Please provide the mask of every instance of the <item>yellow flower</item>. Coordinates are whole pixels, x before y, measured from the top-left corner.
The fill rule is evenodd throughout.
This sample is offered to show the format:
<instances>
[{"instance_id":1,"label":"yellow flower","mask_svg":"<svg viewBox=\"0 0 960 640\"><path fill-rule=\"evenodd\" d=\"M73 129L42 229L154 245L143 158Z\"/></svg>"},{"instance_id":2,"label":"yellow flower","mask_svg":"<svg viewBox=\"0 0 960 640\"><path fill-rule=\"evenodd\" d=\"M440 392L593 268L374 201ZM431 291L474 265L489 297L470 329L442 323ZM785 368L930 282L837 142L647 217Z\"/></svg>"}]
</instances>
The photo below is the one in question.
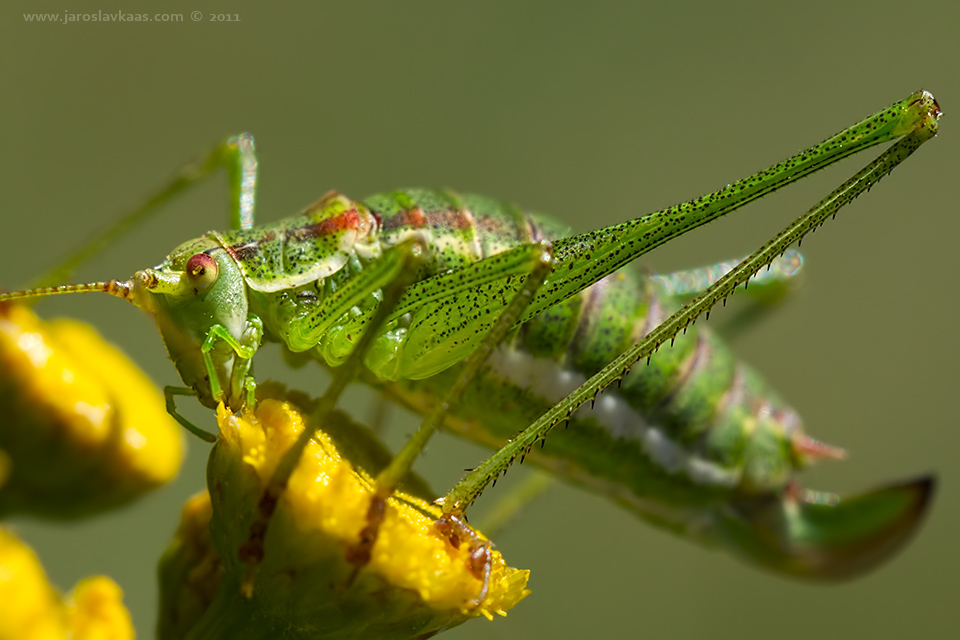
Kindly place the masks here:
<instances>
[{"instance_id":1,"label":"yellow flower","mask_svg":"<svg viewBox=\"0 0 960 640\"><path fill-rule=\"evenodd\" d=\"M114 507L174 478L182 458L182 434L177 424L167 415L162 398L150 381L117 349L109 345L89 326L71 320L41 321L24 305L0 304L0 406L5 414L0 430L0 515L27 513L58 518L77 517Z\"/></svg>"},{"instance_id":2,"label":"yellow flower","mask_svg":"<svg viewBox=\"0 0 960 640\"><path fill-rule=\"evenodd\" d=\"M160 611L156 636L161 639L183 639L212 603L220 585L223 568L218 554L212 543L209 528L212 510L209 494L205 491L188 500L182 511L180 524L173 541L159 562Z\"/></svg>"},{"instance_id":3,"label":"yellow flower","mask_svg":"<svg viewBox=\"0 0 960 640\"><path fill-rule=\"evenodd\" d=\"M82 580L75 586L66 603L66 612L67 626L70 632L68 637L78 640L133 640L135 635L130 615L122 603L122 592L118 585L103 575Z\"/></svg>"},{"instance_id":4,"label":"yellow flower","mask_svg":"<svg viewBox=\"0 0 960 640\"><path fill-rule=\"evenodd\" d=\"M390 458L373 434L338 412L323 424L295 470L270 522L250 599L240 594L249 567L238 559L238 549L248 540L262 491L280 458L311 418L311 402L292 394L283 400L262 400L255 411L234 416L221 407L218 412L220 436L208 464L208 488L213 499L209 535L222 563L222 573L210 569L210 553L203 551L205 528L185 521L161 568L161 575L188 577L187 609L194 609L214 580L220 582L216 597L192 630L193 637L270 638L276 635L292 638L421 638L478 616L503 615L526 595L527 572L507 567L498 551L491 551L489 590L482 599L483 580L471 566L472 544L456 545L434 525L440 515L422 481L410 476L402 492L388 500L385 516L369 562L360 568L348 561L348 550L357 544L372 497L372 477ZM162 619L183 620L192 614L164 609ZM195 520L204 509L192 501L184 514ZM163 584L162 593L180 593L173 584ZM182 636L186 627L175 627Z\"/></svg>"},{"instance_id":5,"label":"yellow flower","mask_svg":"<svg viewBox=\"0 0 960 640\"><path fill-rule=\"evenodd\" d=\"M129 614L122 604L122 593L118 586L106 577L89 578L79 583L65 603L48 582L41 566L32 550L8 532L0 529L0 598L3 613L0 617L0 640L133 640L134 632Z\"/></svg>"},{"instance_id":6,"label":"yellow flower","mask_svg":"<svg viewBox=\"0 0 960 640\"><path fill-rule=\"evenodd\" d=\"M4 615L0 615L0 640L45 640L49 638L64 638L66 634L65 613L58 594L49 584L38 560L32 550L5 530L0 529L0 600L3 604Z\"/></svg>"}]
</instances>

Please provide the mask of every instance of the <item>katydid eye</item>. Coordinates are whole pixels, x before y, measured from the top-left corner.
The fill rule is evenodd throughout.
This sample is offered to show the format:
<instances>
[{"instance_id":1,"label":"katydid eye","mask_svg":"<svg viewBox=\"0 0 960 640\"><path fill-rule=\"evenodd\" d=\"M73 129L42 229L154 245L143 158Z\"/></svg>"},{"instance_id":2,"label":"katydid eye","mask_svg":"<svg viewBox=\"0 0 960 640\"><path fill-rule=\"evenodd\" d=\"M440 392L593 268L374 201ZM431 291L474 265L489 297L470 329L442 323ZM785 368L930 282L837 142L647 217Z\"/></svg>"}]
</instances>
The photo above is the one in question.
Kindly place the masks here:
<instances>
[{"instance_id":1,"label":"katydid eye","mask_svg":"<svg viewBox=\"0 0 960 640\"><path fill-rule=\"evenodd\" d=\"M202 290L208 288L216 281L218 273L218 266L216 260L206 253L198 253L189 258L186 265L186 274L195 287Z\"/></svg>"}]
</instances>

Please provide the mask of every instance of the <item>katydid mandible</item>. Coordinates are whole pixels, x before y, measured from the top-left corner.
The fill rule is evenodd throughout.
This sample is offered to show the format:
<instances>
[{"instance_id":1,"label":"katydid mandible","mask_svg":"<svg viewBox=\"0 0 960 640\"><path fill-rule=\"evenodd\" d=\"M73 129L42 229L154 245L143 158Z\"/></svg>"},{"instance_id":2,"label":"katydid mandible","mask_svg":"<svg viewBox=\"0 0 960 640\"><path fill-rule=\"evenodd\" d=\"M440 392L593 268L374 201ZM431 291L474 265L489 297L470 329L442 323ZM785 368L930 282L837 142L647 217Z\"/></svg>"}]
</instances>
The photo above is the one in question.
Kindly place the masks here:
<instances>
[{"instance_id":1,"label":"katydid mandible","mask_svg":"<svg viewBox=\"0 0 960 640\"><path fill-rule=\"evenodd\" d=\"M166 396L195 394L203 405L241 409L253 395L252 358L263 341L279 342L289 353L304 353L332 367L362 357L365 377L384 387L387 394L426 414L465 398L443 421L457 432L500 449L447 495L443 508L455 518L513 462L526 456L612 498L656 524L703 541L723 544L757 562L789 575L835 578L852 575L885 560L915 529L928 504L934 482L927 476L834 504L832 495L799 490L794 473L814 458L839 456L839 451L805 436L794 413L765 389L755 374L737 364L708 332L686 331L693 322L765 269L796 260L787 248L874 184L936 133L939 107L931 94L920 91L791 158L706 196L597 231L567 237L556 224L491 199L436 190L403 190L355 202L333 191L295 217L260 227L252 225L257 166L251 136L233 137L187 168L128 220L138 219L175 193L223 166L231 183L233 228L185 242L157 267L136 272L130 280L43 287L0 295L0 301L64 293L101 291L125 299L153 315L186 389L168 388ZM696 297L681 307L660 282L623 267L648 250L861 150L898 139L888 150L722 278L706 277L689 292ZM379 481L389 495L430 434L416 438ZM465 386L454 382L469 355L497 347L489 363L475 357ZM509 308L514 332L507 342L488 334ZM574 344L579 329L603 324L589 350ZM572 423L540 454L533 447L561 422ZM504 446L504 442L543 411L545 415ZM469 413L483 407L477 398L495 398L478 417ZM591 400L599 403L595 413L576 410ZM391 286L396 294L389 305L380 303ZM412 280L401 288L392 285L404 274Z\"/></svg>"}]
</instances>

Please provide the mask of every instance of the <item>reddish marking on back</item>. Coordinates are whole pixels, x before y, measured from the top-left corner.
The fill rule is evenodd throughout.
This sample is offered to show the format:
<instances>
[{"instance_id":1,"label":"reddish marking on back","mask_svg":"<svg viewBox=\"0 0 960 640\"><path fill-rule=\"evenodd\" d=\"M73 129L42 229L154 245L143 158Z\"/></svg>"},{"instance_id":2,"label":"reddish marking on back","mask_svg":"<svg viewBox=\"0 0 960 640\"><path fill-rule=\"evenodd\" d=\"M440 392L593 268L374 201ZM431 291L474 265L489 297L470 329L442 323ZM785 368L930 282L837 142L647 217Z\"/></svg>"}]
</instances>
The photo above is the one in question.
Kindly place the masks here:
<instances>
[{"instance_id":1,"label":"reddish marking on back","mask_svg":"<svg viewBox=\"0 0 960 640\"><path fill-rule=\"evenodd\" d=\"M251 242L243 244L224 247L237 262L241 263L258 260L260 255L260 248L259 243Z\"/></svg>"},{"instance_id":2,"label":"reddish marking on back","mask_svg":"<svg viewBox=\"0 0 960 640\"><path fill-rule=\"evenodd\" d=\"M459 210L436 211L426 214L419 206L399 213L384 220L379 220L381 229L387 233L398 230L409 229L418 229L426 227L451 231L460 231L473 228L475 224L473 216L469 211Z\"/></svg>"},{"instance_id":3,"label":"reddish marking on back","mask_svg":"<svg viewBox=\"0 0 960 640\"><path fill-rule=\"evenodd\" d=\"M427 218L434 227L438 227L452 231L461 231L465 229L470 229L475 226L473 217L468 211L462 210L454 210L450 211L439 211L431 213Z\"/></svg>"},{"instance_id":4,"label":"reddish marking on back","mask_svg":"<svg viewBox=\"0 0 960 640\"><path fill-rule=\"evenodd\" d=\"M319 238L324 236L340 234L345 230L356 230L360 228L361 224L360 215L356 209L351 209L335 216L329 217L309 225L291 230L289 234L299 239Z\"/></svg>"},{"instance_id":5,"label":"reddish marking on back","mask_svg":"<svg viewBox=\"0 0 960 640\"><path fill-rule=\"evenodd\" d=\"M417 208L405 210L385 219L381 219L380 229L385 233L389 233L400 230L411 229L409 228L418 229L427 226L427 219L421 208Z\"/></svg>"},{"instance_id":6,"label":"reddish marking on back","mask_svg":"<svg viewBox=\"0 0 960 640\"><path fill-rule=\"evenodd\" d=\"M401 218L403 226L408 226L414 228L421 228L427 225L427 218L423 211L419 206L417 208L405 211L396 218Z\"/></svg>"}]
</instances>

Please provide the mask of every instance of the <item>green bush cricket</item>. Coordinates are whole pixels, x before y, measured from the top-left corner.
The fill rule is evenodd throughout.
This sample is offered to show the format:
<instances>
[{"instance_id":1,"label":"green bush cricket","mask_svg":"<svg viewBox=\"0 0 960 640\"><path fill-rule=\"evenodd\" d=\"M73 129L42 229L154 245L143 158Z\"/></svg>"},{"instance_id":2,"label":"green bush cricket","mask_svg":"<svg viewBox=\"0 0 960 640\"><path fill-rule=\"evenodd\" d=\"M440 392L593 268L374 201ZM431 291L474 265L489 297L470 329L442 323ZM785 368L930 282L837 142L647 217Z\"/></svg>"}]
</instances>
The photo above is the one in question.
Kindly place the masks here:
<instances>
[{"instance_id":1,"label":"green bush cricket","mask_svg":"<svg viewBox=\"0 0 960 640\"><path fill-rule=\"evenodd\" d=\"M805 493L797 487L793 473L809 460L838 453L802 434L795 416L746 369L738 368L708 333L688 331L694 321L770 265L793 244L879 180L935 133L940 110L930 93L918 92L777 165L696 200L604 229L565 238L555 225L492 200L442 191L406 190L355 202L332 192L294 218L257 228L252 224L257 165L250 136L232 138L186 170L128 220L137 220L167 198L221 166L227 169L232 191L232 229L183 243L158 268L140 270L129 280L39 288L0 295L0 301L63 293L103 291L130 301L153 315L187 389L167 388L171 408L174 394L196 395L203 405L241 409L252 395L251 359L263 340L281 342L290 353L305 353L338 369L336 387L360 375L432 418L378 480L385 496L391 492L439 423L500 450L447 494L443 506L454 519L514 461L526 455L568 477L608 495L652 522L693 538L725 545L761 564L791 575L834 578L855 574L888 557L915 529L931 497L932 479L925 477L835 504L830 494ZM899 137L888 150L722 278L705 278L686 305L664 298L663 284L622 268L644 252L845 157ZM592 323L600 328L591 347L570 355L576 331ZM281 472L263 504L262 537L271 508L285 481ZM553 437L541 455L534 449L557 424L571 421L571 428ZM541 372L571 395L547 398ZM547 412L508 444L502 444L543 409ZM599 414L574 413L582 404L597 401ZM613 430L599 415L619 414L620 426ZM376 508L371 508L370 546L376 539ZM486 414L470 416L487 399ZM504 371L525 372L509 380Z\"/></svg>"}]
</instances>

